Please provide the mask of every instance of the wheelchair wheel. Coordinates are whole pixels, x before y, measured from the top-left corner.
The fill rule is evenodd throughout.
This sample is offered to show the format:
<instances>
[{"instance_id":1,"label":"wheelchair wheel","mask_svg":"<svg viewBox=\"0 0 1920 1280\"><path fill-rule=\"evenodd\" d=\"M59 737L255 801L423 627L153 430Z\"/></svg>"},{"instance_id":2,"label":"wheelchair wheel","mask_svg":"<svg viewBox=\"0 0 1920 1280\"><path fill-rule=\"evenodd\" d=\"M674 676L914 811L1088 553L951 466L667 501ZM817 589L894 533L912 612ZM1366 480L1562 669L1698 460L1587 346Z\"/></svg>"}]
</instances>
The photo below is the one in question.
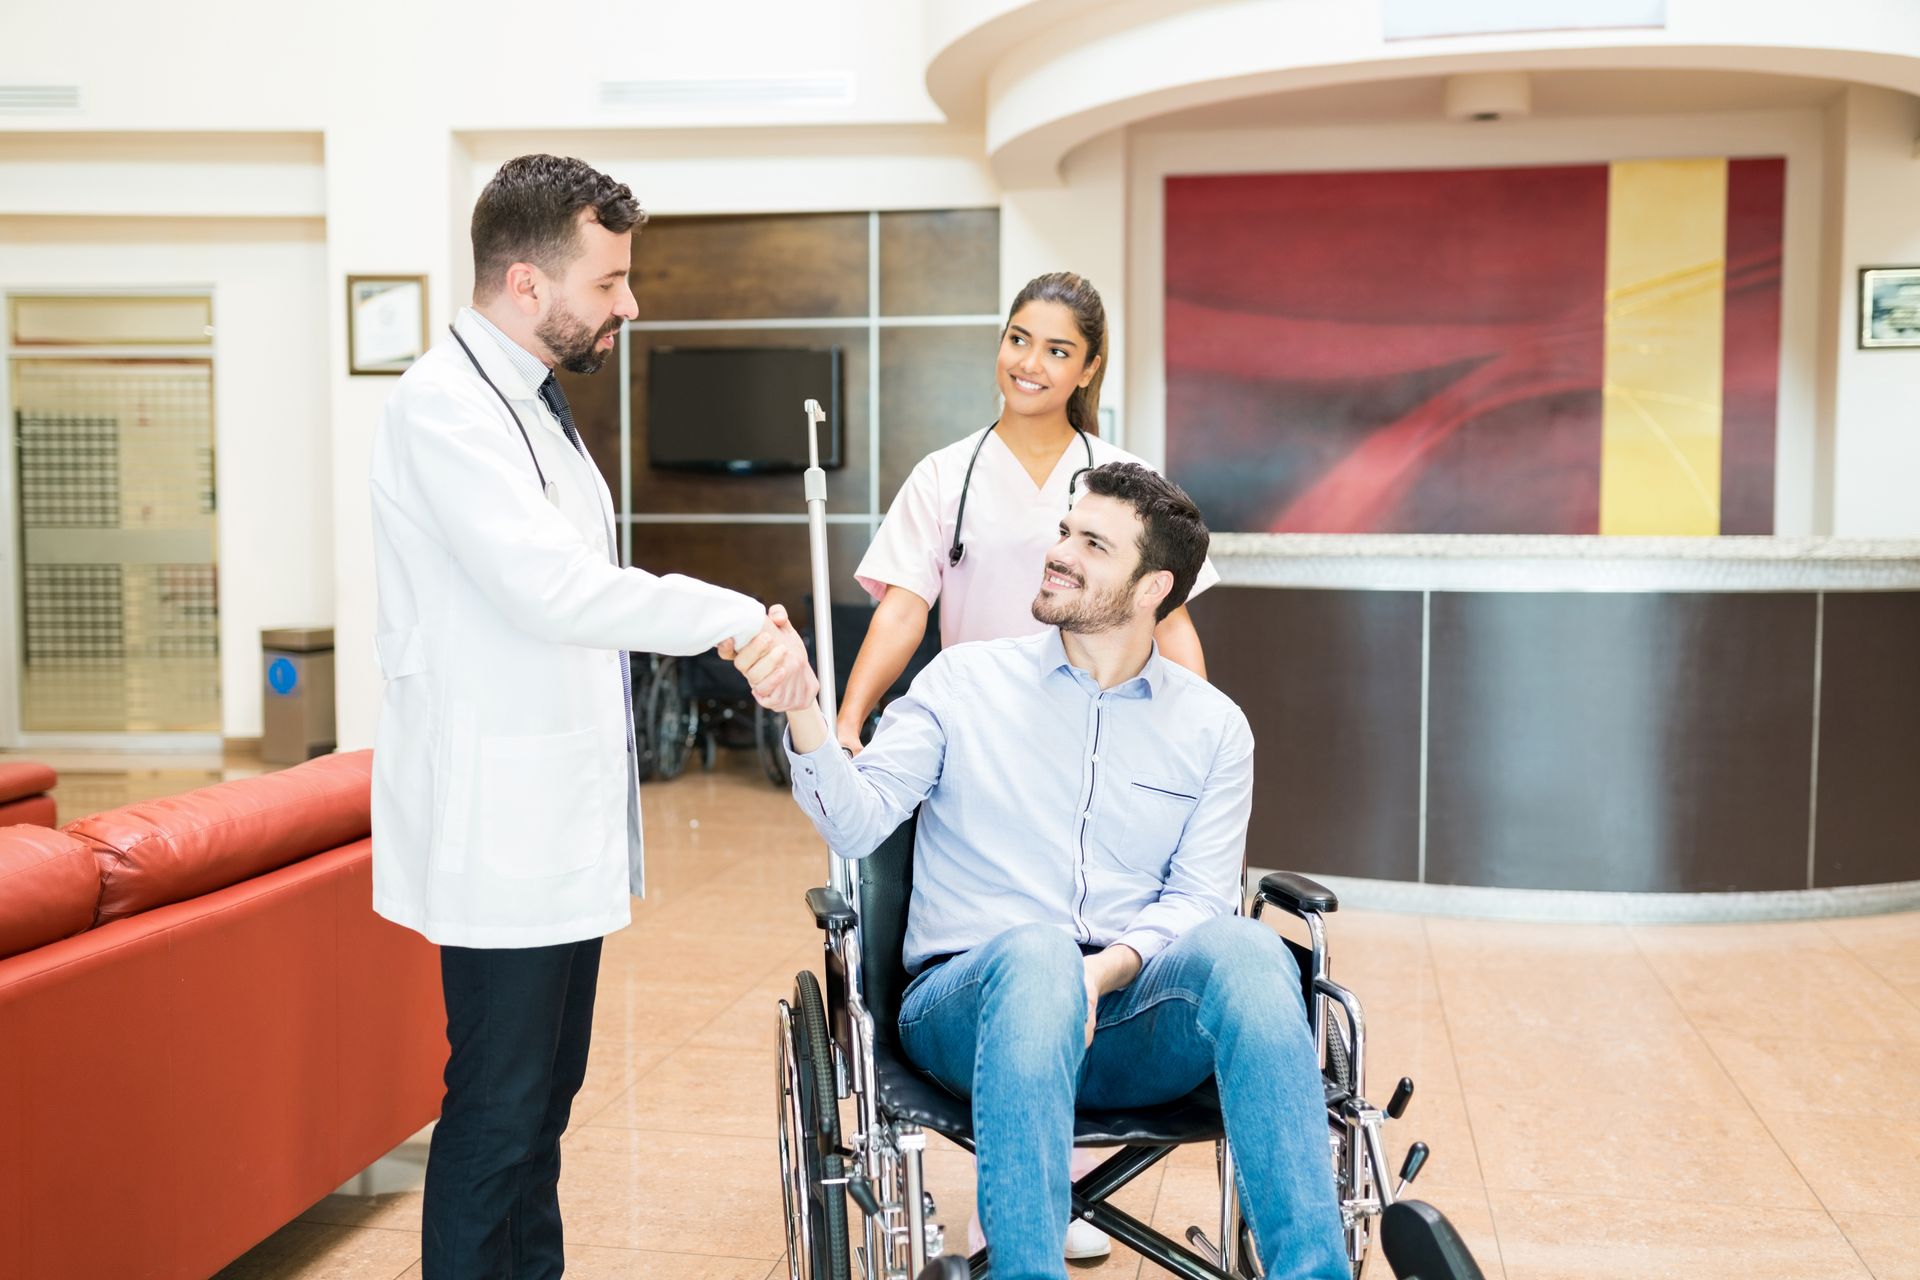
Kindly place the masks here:
<instances>
[{"instance_id":1,"label":"wheelchair wheel","mask_svg":"<svg viewBox=\"0 0 1920 1280\"><path fill-rule=\"evenodd\" d=\"M849 1269L846 1197L839 1144L837 1094L826 1013L818 982L811 972L801 972L796 979L795 1006L779 1003L777 1099L778 1109L778 1150L786 1224L789 1280L847 1280Z\"/></svg>"},{"instance_id":2,"label":"wheelchair wheel","mask_svg":"<svg viewBox=\"0 0 1920 1280\"><path fill-rule=\"evenodd\" d=\"M647 700L647 721L650 727L648 738L652 748L652 772L661 778L673 779L683 772L698 729L697 711L692 700L684 694L679 663L671 659L661 662L649 686Z\"/></svg>"},{"instance_id":3,"label":"wheelchair wheel","mask_svg":"<svg viewBox=\"0 0 1920 1280\"><path fill-rule=\"evenodd\" d=\"M655 768L655 754L652 738L652 728L648 713L648 702L653 676L651 659L635 652L627 655L631 670L633 703L632 708L637 780L644 783L652 778Z\"/></svg>"},{"instance_id":4,"label":"wheelchair wheel","mask_svg":"<svg viewBox=\"0 0 1920 1280\"><path fill-rule=\"evenodd\" d=\"M756 703L754 717L754 735L756 752L765 773L774 786L783 790L791 787L791 772L783 741L786 727L785 714L769 711Z\"/></svg>"}]
</instances>

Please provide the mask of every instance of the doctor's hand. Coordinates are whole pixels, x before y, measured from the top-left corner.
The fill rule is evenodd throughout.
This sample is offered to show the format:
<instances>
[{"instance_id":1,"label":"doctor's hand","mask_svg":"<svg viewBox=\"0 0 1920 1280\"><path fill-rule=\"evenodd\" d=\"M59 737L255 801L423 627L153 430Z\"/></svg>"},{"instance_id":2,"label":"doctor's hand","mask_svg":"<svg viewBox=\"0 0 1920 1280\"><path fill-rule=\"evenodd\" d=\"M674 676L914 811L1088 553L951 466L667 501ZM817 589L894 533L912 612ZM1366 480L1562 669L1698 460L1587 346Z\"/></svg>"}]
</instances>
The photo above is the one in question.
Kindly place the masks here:
<instances>
[{"instance_id":1,"label":"doctor's hand","mask_svg":"<svg viewBox=\"0 0 1920 1280\"><path fill-rule=\"evenodd\" d=\"M818 680L810 666L801 637L793 628L783 607L775 604L768 611L767 624L757 636L732 657L734 664L746 677L758 703L769 710L790 713L815 706L819 690Z\"/></svg>"}]
</instances>

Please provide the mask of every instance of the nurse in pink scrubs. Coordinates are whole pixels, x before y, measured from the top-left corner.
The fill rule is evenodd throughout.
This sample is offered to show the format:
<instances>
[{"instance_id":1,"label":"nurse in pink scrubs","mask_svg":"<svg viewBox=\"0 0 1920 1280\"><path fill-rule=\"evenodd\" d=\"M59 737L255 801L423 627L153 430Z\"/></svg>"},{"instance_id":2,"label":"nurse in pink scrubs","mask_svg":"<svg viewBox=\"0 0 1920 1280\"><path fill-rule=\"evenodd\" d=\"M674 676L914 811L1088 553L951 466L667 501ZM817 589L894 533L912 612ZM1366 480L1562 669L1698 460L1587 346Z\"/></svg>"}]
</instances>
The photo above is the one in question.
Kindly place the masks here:
<instances>
[{"instance_id":1,"label":"nurse in pink scrubs","mask_svg":"<svg viewBox=\"0 0 1920 1280\"><path fill-rule=\"evenodd\" d=\"M879 602L840 704L836 736L849 751L859 752L861 728L885 690L898 678L923 637L930 609L940 603L941 645L1030 634L1044 628L1031 614L1046 551L1058 540L1058 524L1070 505L1069 483L1080 470L1114 461L1143 461L1096 436L1098 398L1106 363L1107 329L1104 307L1094 287L1076 274L1061 272L1040 276L1024 286L1012 305L997 356L997 380L1005 407L997 422L923 458L902 487L857 571L858 582ZM1201 644L1184 605L1158 624L1156 639L1163 656L1205 677ZM1219 579L1209 560L1190 593L1196 596Z\"/></svg>"}]
</instances>

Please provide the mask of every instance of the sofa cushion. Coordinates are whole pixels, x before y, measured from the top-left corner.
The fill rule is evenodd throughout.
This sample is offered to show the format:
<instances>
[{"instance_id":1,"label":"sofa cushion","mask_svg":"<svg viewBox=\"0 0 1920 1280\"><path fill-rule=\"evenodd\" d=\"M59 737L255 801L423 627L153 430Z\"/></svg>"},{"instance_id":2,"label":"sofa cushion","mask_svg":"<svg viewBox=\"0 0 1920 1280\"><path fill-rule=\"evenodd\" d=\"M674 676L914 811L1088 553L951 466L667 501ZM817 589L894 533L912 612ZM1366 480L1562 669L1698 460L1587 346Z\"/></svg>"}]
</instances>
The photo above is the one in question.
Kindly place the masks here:
<instances>
[{"instance_id":1,"label":"sofa cushion","mask_svg":"<svg viewBox=\"0 0 1920 1280\"><path fill-rule=\"evenodd\" d=\"M0 762L0 802L8 802L51 791L57 783L57 774L51 767L33 762Z\"/></svg>"},{"instance_id":2,"label":"sofa cushion","mask_svg":"<svg viewBox=\"0 0 1920 1280\"><path fill-rule=\"evenodd\" d=\"M92 847L69 834L42 826L22 826L0 829L0 958L18 954L81 932L92 926L100 890L99 874Z\"/></svg>"},{"instance_id":3,"label":"sofa cushion","mask_svg":"<svg viewBox=\"0 0 1920 1280\"><path fill-rule=\"evenodd\" d=\"M198 896L369 835L371 751L325 756L281 772L235 781L97 814L67 826L66 831L89 844L96 856L101 887L96 924Z\"/></svg>"},{"instance_id":4,"label":"sofa cushion","mask_svg":"<svg viewBox=\"0 0 1920 1280\"><path fill-rule=\"evenodd\" d=\"M8 802L0 802L0 827L19 825L31 825L50 828L58 826L56 805L52 796L43 794Z\"/></svg>"}]
</instances>

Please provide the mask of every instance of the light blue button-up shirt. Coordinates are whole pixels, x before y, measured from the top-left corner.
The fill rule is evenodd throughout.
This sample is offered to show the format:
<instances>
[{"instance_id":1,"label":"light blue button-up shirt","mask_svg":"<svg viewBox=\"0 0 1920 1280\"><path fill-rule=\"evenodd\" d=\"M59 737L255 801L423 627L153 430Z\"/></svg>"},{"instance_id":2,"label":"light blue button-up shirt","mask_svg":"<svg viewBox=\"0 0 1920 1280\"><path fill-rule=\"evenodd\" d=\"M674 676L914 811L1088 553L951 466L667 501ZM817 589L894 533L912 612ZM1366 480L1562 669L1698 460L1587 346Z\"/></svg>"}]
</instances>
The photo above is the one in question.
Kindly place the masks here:
<instances>
[{"instance_id":1,"label":"light blue button-up shirt","mask_svg":"<svg viewBox=\"0 0 1920 1280\"><path fill-rule=\"evenodd\" d=\"M930 959L973 949L1018 924L1056 925L1084 946L1128 945L1147 961L1193 925L1237 909L1251 798L1253 737L1238 705L1208 683L1153 652L1141 674L1104 692L1090 675L1070 664L1057 628L1029 636L956 645L943 651L889 708L870 746L850 761L831 737L809 755L792 754L794 795L833 850L845 857L865 857L920 805L904 962L916 972Z\"/></svg>"}]
</instances>

